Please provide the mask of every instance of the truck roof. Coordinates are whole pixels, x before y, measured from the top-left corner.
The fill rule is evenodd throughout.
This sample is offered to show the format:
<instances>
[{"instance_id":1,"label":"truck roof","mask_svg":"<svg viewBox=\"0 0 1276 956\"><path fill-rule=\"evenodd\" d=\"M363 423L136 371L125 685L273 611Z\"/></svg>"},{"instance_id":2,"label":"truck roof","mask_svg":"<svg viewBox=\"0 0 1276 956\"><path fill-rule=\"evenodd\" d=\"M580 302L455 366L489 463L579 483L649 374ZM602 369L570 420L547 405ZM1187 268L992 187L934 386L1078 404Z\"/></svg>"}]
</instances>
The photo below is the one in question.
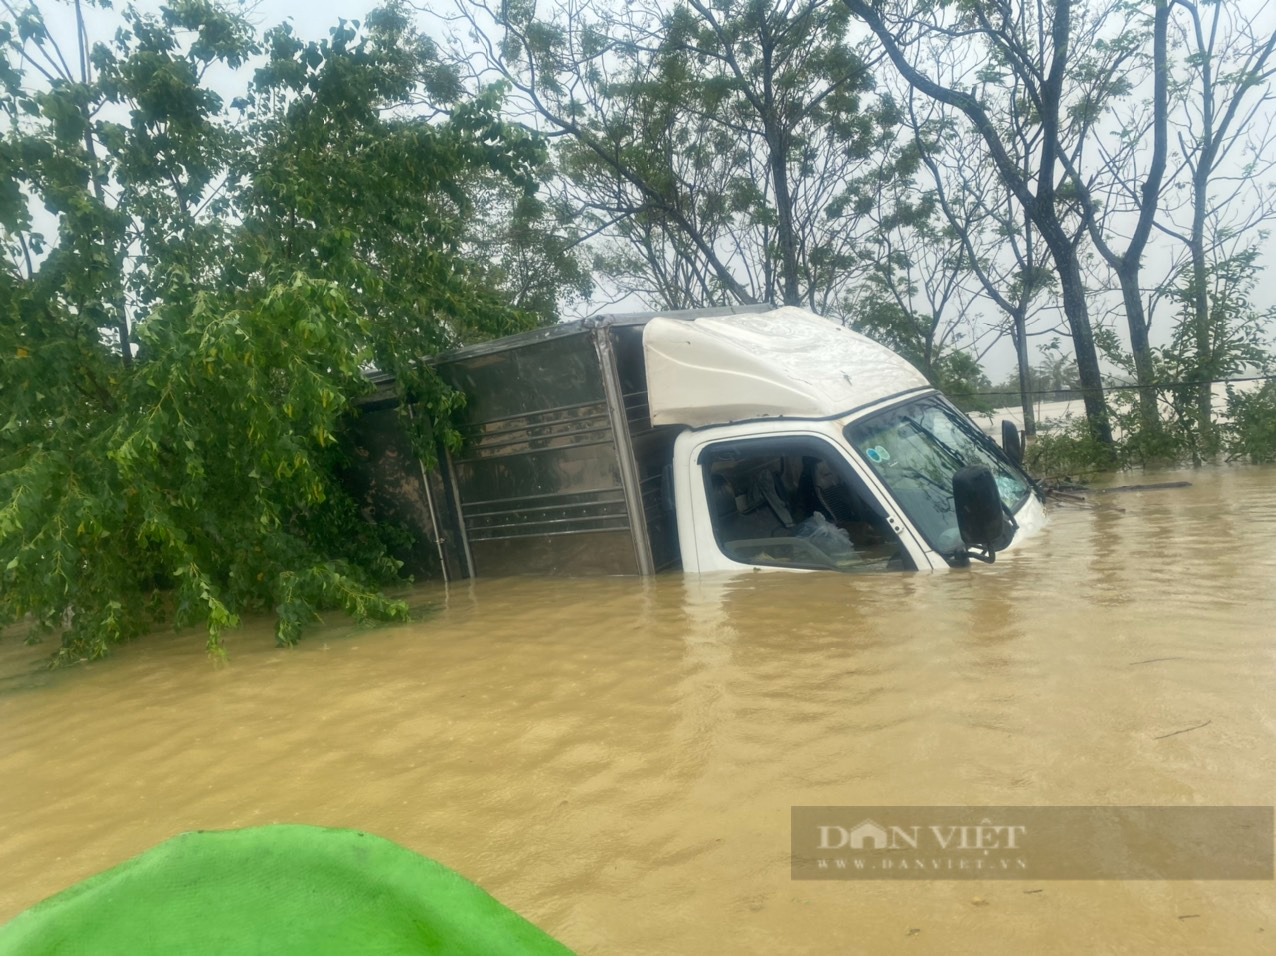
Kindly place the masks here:
<instances>
[{"instance_id":1,"label":"truck roof","mask_svg":"<svg viewBox=\"0 0 1276 956\"><path fill-rule=\"evenodd\" d=\"M460 347L436 354L425 360L430 364L438 365L454 360L483 356L520 348L543 341L579 334L601 327L614 326L642 326L652 319L658 317L681 321L689 321L700 318L764 312L775 310L775 305L768 303L690 309L600 314L584 318L559 322L552 325ZM370 369L365 377L374 384L383 385L394 380L392 375L379 369Z\"/></svg>"},{"instance_id":2,"label":"truck roof","mask_svg":"<svg viewBox=\"0 0 1276 956\"><path fill-rule=\"evenodd\" d=\"M614 326L641 326L658 317L681 322L743 314L753 314L774 311L775 305L765 304L726 306L684 310L674 310L619 313L605 313L585 318L560 322L554 325L466 346L439 354L433 361L440 362L489 354L521 347L548 339L575 334L601 327Z\"/></svg>"},{"instance_id":3,"label":"truck roof","mask_svg":"<svg viewBox=\"0 0 1276 956\"><path fill-rule=\"evenodd\" d=\"M651 420L654 425L680 424L694 427L765 418L827 419L910 392L931 388L925 377L897 353L843 326L801 308L783 307L754 312L695 317L690 321L674 321L660 316L647 320L643 333Z\"/></svg>"}]
</instances>

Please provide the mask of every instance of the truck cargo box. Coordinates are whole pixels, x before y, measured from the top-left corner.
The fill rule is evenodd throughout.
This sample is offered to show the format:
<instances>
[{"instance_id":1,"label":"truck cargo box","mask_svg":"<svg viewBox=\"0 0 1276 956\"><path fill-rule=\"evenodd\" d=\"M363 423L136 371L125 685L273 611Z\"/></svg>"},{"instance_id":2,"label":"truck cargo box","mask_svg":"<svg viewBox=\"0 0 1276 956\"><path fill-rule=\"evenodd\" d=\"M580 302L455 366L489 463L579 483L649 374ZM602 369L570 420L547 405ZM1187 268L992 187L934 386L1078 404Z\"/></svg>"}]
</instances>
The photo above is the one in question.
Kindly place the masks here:
<instances>
[{"instance_id":1,"label":"truck cargo box","mask_svg":"<svg viewBox=\"0 0 1276 956\"><path fill-rule=\"evenodd\" d=\"M427 472L412 453L391 380L380 378L378 392L364 400L354 433L356 461L347 481L371 517L403 527L414 543L397 555L417 578L442 574L446 579L517 574L649 574L678 566L679 550L667 469L679 427L651 425L642 339L643 326L655 316L676 319L768 311L766 306L608 316L572 322L471 346L439 357L433 363L443 381L468 397L456 423L464 444L457 454L439 449L439 468Z\"/></svg>"}]
</instances>

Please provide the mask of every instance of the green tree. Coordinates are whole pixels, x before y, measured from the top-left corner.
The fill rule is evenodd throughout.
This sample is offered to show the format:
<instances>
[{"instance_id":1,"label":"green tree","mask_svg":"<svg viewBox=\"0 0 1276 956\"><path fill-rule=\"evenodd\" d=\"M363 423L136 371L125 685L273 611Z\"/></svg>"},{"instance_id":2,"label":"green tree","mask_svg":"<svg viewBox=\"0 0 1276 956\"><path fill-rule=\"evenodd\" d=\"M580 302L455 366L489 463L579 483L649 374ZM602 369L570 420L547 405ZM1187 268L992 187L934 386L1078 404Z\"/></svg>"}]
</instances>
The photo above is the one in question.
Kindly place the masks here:
<instances>
[{"instance_id":1,"label":"green tree","mask_svg":"<svg viewBox=\"0 0 1276 956\"><path fill-rule=\"evenodd\" d=\"M185 277L208 277L219 230L217 221L200 214L219 196L216 184L234 140L218 118L223 102L199 80L212 66L238 67L256 49L248 25L205 0L178 0L155 15L125 7L114 39L90 45L81 1L72 3L76 28L69 43L50 32L38 6L18 8L2 0L13 22L0 22L0 44L4 52L2 105L10 122L0 159L1 181L0 218L9 265L24 278L32 308L54 308L78 322L80 339L98 339L98 329L110 329L121 366L131 364L133 323ZM46 236L31 211L39 206L57 221L57 237Z\"/></svg>"},{"instance_id":2,"label":"green tree","mask_svg":"<svg viewBox=\"0 0 1276 956\"><path fill-rule=\"evenodd\" d=\"M1009 332L1015 347L1019 376L1019 399L1025 436L1032 438L1037 432L1032 395L1029 341L1033 320L1048 307L1043 294L1054 286L1054 277L1044 264L1048 257L1032 221L998 177L978 146L978 136L948 115L944 105L920 96L910 88L905 96L908 123L933 186L934 201L952 233L960 240L968 267L986 299L992 302L1006 317L1003 328ZM1010 399L996 398L997 405L1011 405Z\"/></svg>"},{"instance_id":3,"label":"green tree","mask_svg":"<svg viewBox=\"0 0 1276 956\"><path fill-rule=\"evenodd\" d=\"M1218 294L1219 282L1244 288L1248 281L1237 274L1251 273L1256 264L1246 248L1276 212L1272 183L1276 131L1271 124L1272 79L1276 74L1276 30L1271 27L1271 9L1265 6L1256 12L1228 0L1201 3L1174 0L1184 19L1176 24L1177 38L1185 53L1176 76L1184 89L1174 126L1178 145L1176 178L1188 188L1187 224L1176 223L1171 213L1161 227L1186 245L1189 260L1184 270L1195 353L1192 366L1212 379L1233 361L1230 348L1215 354L1221 328L1235 324L1234 296ZM1217 440L1213 433L1212 385L1204 380L1196 386L1195 426L1200 451L1210 454Z\"/></svg>"},{"instance_id":4,"label":"green tree","mask_svg":"<svg viewBox=\"0 0 1276 956\"><path fill-rule=\"evenodd\" d=\"M578 237L570 205L560 197L543 198L540 194L512 190L508 181L494 175L485 178L468 191L473 197L472 214L466 221L462 248L465 259L482 271L486 281L512 307L533 317L539 325L557 322L564 307L591 297L595 286ZM539 183L549 183L557 176L548 162L535 172Z\"/></svg>"},{"instance_id":5,"label":"green tree","mask_svg":"<svg viewBox=\"0 0 1276 956\"><path fill-rule=\"evenodd\" d=\"M977 332L976 298L967 286L972 268L967 245L941 214L934 191L918 194L908 182L885 185L883 199L868 216L876 227L863 243L864 256L870 261L865 277L843 308L855 329L885 344L909 360L926 378L968 410L985 405L979 393L989 385L975 350L988 348L999 334L996 327Z\"/></svg>"},{"instance_id":6,"label":"green tree","mask_svg":"<svg viewBox=\"0 0 1276 956\"><path fill-rule=\"evenodd\" d=\"M308 44L282 28L265 37L266 62L241 103L238 126L202 80L214 63L234 69L260 44L249 26L209 5L179 0L153 15L126 9L113 42L94 45L77 29L79 74L56 72L66 59L36 10L23 10L4 39L1 234L6 252L0 285L0 625L30 618L35 634L60 633L59 660L91 658L160 621L205 627L212 649L245 612L274 610L279 641L289 644L323 608L339 608L360 620L403 618L407 609L378 590L398 572L378 529L363 522L336 477L341 462L338 436L373 362L399 373L402 386L434 396L440 425L456 398L442 393L420 360L440 348L532 324L485 271L463 257L475 183L519 197L532 193L544 147L500 120L498 92L467 98L394 7L373 14L364 26L343 22L323 41ZM31 210L43 205L56 222L56 236L45 239ZM420 116L420 101L446 103L446 115Z\"/></svg>"},{"instance_id":7,"label":"green tree","mask_svg":"<svg viewBox=\"0 0 1276 956\"><path fill-rule=\"evenodd\" d=\"M1072 171L1096 120L1096 91L1103 89L1104 78L1121 68L1123 48L1105 43L1104 16L1094 16L1083 3L1061 0L1013 5L986 2L936 3L920 7L898 0L842 0L871 31L875 42L910 87L960 116L977 134L979 145L1010 195L1032 222L1053 263L1080 373L1087 418L1101 446L1113 445L1092 321L1078 252L1086 231L1084 208Z\"/></svg>"},{"instance_id":8,"label":"green tree","mask_svg":"<svg viewBox=\"0 0 1276 956\"><path fill-rule=\"evenodd\" d=\"M668 7L656 4L594 5L588 9L566 2L551 7L466 0L461 6L485 65L513 84L532 121L558 137L560 167L589 231L605 239L595 266L621 294L637 294L657 307L691 307L732 302L776 301L834 313L868 263L859 243L880 181L901 175L892 104L874 96L870 72L851 44L846 10L828 0L794 0L723 4L691 0Z\"/></svg>"},{"instance_id":9,"label":"green tree","mask_svg":"<svg viewBox=\"0 0 1276 956\"><path fill-rule=\"evenodd\" d=\"M1212 391L1213 383L1246 374L1265 373L1272 369L1272 331L1276 308L1258 309L1252 301L1260 276L1257 247L1249 246L1221 257L1205 272L1202 291L1194 263L1190 263L1173 293L1180 307L1180 320L1170 343L1158 352L1162 379L1170 385L1163 390L1174 421L1179 455L1200 462L1216 454L1218 437L1209 419L1201 417L1201 390ZM1202 296L1205 302L1205 325L1203 329L1199 310Z\"/></svg>"}]
</instances>

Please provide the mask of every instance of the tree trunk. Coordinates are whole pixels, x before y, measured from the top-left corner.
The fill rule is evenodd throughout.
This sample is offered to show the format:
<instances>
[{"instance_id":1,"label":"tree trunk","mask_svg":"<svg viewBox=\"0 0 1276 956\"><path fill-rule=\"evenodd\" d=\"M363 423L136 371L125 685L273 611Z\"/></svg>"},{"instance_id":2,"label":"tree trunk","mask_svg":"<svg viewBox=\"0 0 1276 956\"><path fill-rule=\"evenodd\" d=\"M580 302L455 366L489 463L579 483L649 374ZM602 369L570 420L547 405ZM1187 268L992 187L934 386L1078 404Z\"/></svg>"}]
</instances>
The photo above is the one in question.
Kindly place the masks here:
<instances>
[{"instance_id":1,"label":"tree trunk","mask_svg":"<svg viewBox=\"0 0 1276 956\"><path fill-rule=\"evenodd\" d=\"M1196 377L1202 382L1197 388L1196 414L1198 435L1198 450L1207 458L1213 451L1212 404L1213 353L1208 292L1208 269L1205 248L1205 234L1208 181L1194 182L1193 219L1190 241L1191 265L1191 306L1196 355ZM1202 164L1197 167L1196 180L1206 179L1202 172L1208 168Z\"/></svg>"},{"instance_id":2,"label":"tree trunk","mask_svg":"<svg viewBox=\"0 0 1276 956\"><path fill-rule=\"evenodd\" d=\"M1072 0L1055 0L1054 16L1050 26L1052 53L1049 69L1040 90L1041 106L1042 142L1038 166L1037 194L1026 205L1054 259L1061 283L1063 306L1072 337L1084 404L1092 436L1109 449L1113 440L1103 389L1101 374L1075 243L1070 239L1061 221L1056 197L1054 177L1061 153L1060 128L1061 93L1070 53Z\"/></svg>"},{"instance_id":3,"label":"tree trunk","mask_svg":"<svg viewBox=\"0 0 1276 956\"><path fill-rule=\"evenodd\" d=\"M1156 0L1153 34L1154 87L1153 100L1153 150L1146 177L1140 189L1139 216L1124 253L1118 255L1104 236L1097 212L1089 198L1086 185L1074 175L1083 202L1088 228L1098 250L1117 276L1121 290L1139 389L1140 431L1152 435L1160 430L1160 421L1154 384L1155 374L1148 334L1148 322L1141 295L1140 274L1142 257L1152 230L1159 202L1168 154L1168 97L1169 79L1168 54L1169 0Z\"/></svg>"},{"instance_id":4,"label":"tree trunk","mask_svg":"<svg viewBox=\"0 0 1276 956\"><path fill-rule=\"evenodd\" d=\"M1140 422L1142 430L1150 434L1158 433L1161 425L1157 404L1157 397L1155 385L1155 372L1148 332L1148 325L1141 295L1138 262L1124 263L1117 273L1122 293L1131 342L1131 351L1135 366L1138 385Z\"/></svg>"},{"instance_id":5,"label":"tree trunk","mask_svg":"<svg viewBox=\"0 0 1276 956\"><path fill-rule=\"evenodd\" d=\"M793 222L792 200L786 160L787 151L782 139L771 140L768 136L771 153L772 176L775 193L777 216L777 238L781 259L781 276L783 304L789 306L801 306L803 302L799 283L800 274L798 250Z\"/></svg>"},{"instance_id":6,"label":"tree trunk","mask_svg":"<svg viewBox=\"0 0 1276 956\"><path fill-rule=\"evenodd\" d=\"M1153 33L1154 88L1153 103L1153 152L1146 179L1141 188L1139 219L1124 255L1120 257L1116 270L1123 297L1139 389L1140 422L1143 432L1156 435L1161 428L1154 383L1155 374L1148 334L1148 323L1141 295L1140 280L1141 259L1152 229L1160 197L1168 152L1169 77L1168 52L1169 0L1156 0ZM1107 259L1110 255L1105 242L1099 246Z\"/></svg>"},{"instance_id":7,"label":"tree trunk","mask_svg":"<svg viewBox=\"0 0 1276 956\"><path fill-rule=\"evenodd\" d=\"M1084 284L1074 247L1065 240L1061 246L1043 229L1057 268L1061 284L1063 304L1073 343L1084 405L1092 434L1103 445L1111 447L1114 442L1105 400L1101 373L1086 301Z\"/></svg>"},{"instance_id":8,"label":"tree trunk","mask_svg":"<svg viewBox=\"0 0 1276 956\"><path fill-rule=\"evenodd\" d=\"M97 154L93 129L93 117L88 101L82 103L81 110L84 127L83 137L89 169L88 174L93 186L95 198L103 210L107 210L107 200L103 185L104 173ZM114 327L119 337L122 362L126 368L131 367L132 357L126 295L122 285L111 298L116 313ZM76 0L74 6L77 24L77 45L82 84L87 89L90 83L90 53L81 0ZM111 248L112 258L118 252L123 252L117 248ZM109 241L109 236L103 235L103 242Z\"/></svg>"},{"instance_id":9,"label":"tree trunk","mask_svg":"<svg viewBox=\"0 0 1276 956\"><path fill-rule=\"evenodd\" d=\"M1018 309L1013 316L1013 329L1012 336L1016 348L1020 394L1025 437L1034 438L1036 433L1036 424L1031 391L1031 373L1027 345L1026 322L1026 309Z\"/></svg>"}]
</instances>

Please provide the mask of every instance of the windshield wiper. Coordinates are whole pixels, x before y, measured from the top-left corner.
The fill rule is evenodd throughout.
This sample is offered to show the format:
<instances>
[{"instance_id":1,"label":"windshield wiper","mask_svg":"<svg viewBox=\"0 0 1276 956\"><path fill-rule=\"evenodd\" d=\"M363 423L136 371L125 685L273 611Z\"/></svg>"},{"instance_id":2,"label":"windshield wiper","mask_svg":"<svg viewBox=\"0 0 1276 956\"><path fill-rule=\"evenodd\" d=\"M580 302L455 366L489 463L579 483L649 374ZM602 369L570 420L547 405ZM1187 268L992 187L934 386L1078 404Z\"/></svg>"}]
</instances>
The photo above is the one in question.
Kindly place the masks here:
<instances>
[{"instance_id":1,"label":"windshield wiper","mask_svg":"<svg viewBox=\"0 0 1276 956\"><path fill-rule=\"evenodd\" d=\"M905 466L903 470L904 474L909 474L921 480L935 488L943 495L952 498L952 488L947 488L938 480L913 466Z\"/></svg>"},{"instance_id":2,"label":"windshield wiper","mask_svg":"<svg viewBox=\"0 0 1276 956\"><path fill-rule=\"evenodd\" d=\"M937 446L962 468L966 465L965 459L941 439L931 430L910 416L903 416L903 420L906 421L929 438Z\"/></svg>"}]
</instances>

